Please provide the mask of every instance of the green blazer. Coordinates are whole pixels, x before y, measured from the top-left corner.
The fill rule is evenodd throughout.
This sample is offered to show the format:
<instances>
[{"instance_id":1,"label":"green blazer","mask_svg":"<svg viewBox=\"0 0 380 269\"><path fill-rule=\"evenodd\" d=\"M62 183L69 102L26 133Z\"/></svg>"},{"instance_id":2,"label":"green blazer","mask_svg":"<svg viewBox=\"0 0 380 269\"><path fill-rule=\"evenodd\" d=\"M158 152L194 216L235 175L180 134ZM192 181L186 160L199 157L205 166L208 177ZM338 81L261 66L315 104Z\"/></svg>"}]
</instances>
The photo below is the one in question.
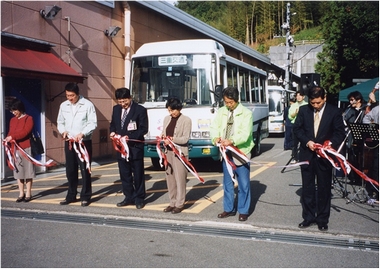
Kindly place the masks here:
<instances>
[{"instance_id":1,"label":"green blazer","mask_svg":"<svg viewBox=\"0 0 380 269\"><path fill-rule=\"evenodd\" d=\"M253 116L251 111L239 103L234 112L234 122L232 130L231 138L233 141L235 146L241 150L244 154L249 154L251 150L254 146L253 137ZM210 127L210 135L213 142L215 145L215 140L220 137L225 138L226 129L229 112L226 106L219 109L215 118L212 123Z\"/></svg>"}]
</instances>

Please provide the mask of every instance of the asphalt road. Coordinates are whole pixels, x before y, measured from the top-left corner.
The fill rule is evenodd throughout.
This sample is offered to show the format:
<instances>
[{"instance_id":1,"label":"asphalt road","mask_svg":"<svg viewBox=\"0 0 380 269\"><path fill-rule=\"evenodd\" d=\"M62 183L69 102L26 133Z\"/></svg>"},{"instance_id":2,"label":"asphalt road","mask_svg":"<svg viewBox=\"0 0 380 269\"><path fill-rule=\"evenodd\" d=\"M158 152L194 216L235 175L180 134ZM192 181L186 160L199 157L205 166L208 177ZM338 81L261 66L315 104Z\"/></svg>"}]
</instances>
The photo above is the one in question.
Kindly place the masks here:
<instances>
[{"instance_id":1,"label":"asphalt road","mask_svg":"<svg viewBox=\"0 0 380 269\"><path fill-rule=\"evenodd\" d=\"M123 199L117 166L113 160L94 163L92 168L93 184L93 199L89 207L81 207L79 202L65 206L58 205L64 199L67 187L64 169L57 169L40 175L34 180L32 201L28 203L15 203L18 193L17 186L13 180L2 180L1 203L2 210L1 229L1 267L193 267L352 267L379 268L378 238L379 234L379 218L378 203L372 206L358 200L361 196L360 186L347 185L348 197L344 198L333 189L331 215L328 232L322 233L314 226L300 231L297 224L302 221L300 201L301 183L299 166L283 168L290 158L290 152L282 149L283 137L263 139L262 154L253 158L251 165L251 186L252 190L251 213L247 222L239 222L237 216L219 220L216 215L223 211L222 202L223 195L221 165L210 161L193 162L194 166L206 182L202 184L189 173L185 211L179 214L166 213L162 211L168 204L164 171L156 171L151 167L150 160L146 158L146 186L147 192L146 205L141 211L132 206L118 208L115 204Z\"/></svg>"}]
</instances>

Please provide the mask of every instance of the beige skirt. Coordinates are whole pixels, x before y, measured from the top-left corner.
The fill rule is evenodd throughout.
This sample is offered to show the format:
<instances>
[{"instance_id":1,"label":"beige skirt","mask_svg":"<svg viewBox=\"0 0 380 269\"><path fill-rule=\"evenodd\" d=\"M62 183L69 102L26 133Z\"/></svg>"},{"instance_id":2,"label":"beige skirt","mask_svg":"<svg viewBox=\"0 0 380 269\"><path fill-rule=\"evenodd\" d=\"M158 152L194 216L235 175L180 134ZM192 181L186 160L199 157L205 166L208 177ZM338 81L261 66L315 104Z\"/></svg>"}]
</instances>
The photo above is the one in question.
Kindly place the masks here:
<instances>
[{"instance_id":1,"label":"beige skirt","mask_svg":"<svg viewBox=\"0 0 380 269\"><path fill-rule=\"evenodd\" d=\"M14 170L13 173L15 179L26 179L35 178L35 166L27 159L17 150L16 149L15 156L15 167L18 168ZM24 149L30 156L31 154L31 147Z\"/></svg>"}]
</instances>

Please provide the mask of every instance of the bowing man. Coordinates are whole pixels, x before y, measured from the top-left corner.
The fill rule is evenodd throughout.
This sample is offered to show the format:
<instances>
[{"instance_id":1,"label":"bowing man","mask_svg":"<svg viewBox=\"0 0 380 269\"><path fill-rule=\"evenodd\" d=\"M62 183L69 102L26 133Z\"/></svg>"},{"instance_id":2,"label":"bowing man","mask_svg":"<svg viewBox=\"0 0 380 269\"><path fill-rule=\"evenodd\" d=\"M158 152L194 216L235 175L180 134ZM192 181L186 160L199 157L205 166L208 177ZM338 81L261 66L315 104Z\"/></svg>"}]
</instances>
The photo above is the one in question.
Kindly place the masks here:
<instances>
[{"instance_id":1,"label":"bowing man","mask_svg":"<svg viewBox=\"0 0 380 269\"><path fill-rule=\"evenodd\" d=\"M126 88L120 88L115 91L115 97L118 103L118 104L114 106L110 126L110 138L113 139L116 134L122 136L127 136L127 143L129 150L129 154L128 158L125 158L118 152L118 164L123 193L125 197L123 201L116 204L119 207L135 204L137 209L140 209L144 207L144 201L146 193L145 187L144 164L144 142L128 141L130 139L144 141L144 136L148 131L148 118L146 108L132 101L130 90Z\"/></svg>"},{"instance_id":2,"label":"bowing man","mask_svg":"<svg viewBox=\"0 0 380 269\"><path fill-rule=\"evenodd\" d=\"M308 161L310 164L301 166L302 188L301 200L303 221L299 224L299 228L307 228L312 224L317 223L319 231L327 231L330 213L331 199L332 166L328 160L317 156L316 150L316 143L323 145L325 141L330 141L333 149L337 150L345 137L345 128L340 109L330 104L326 103L326 91L321 87L315 86L310 89L308 94L309 104L305 106L300 107L298 115L294 125L293 130L300 142L300 161ZM315 177L317 181L317 189L316 191Z\"/></svg>"}]
</instances>

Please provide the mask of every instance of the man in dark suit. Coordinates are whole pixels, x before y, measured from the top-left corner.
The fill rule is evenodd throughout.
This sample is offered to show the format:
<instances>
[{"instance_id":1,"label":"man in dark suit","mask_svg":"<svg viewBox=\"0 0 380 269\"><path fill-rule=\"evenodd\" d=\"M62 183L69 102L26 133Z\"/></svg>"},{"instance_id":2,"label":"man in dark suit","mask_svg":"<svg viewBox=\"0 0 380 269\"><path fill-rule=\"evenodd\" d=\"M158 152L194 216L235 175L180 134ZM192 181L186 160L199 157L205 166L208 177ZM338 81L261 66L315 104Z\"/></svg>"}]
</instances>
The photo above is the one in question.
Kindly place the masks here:
<instances>
[{"instance_id":1,"label":"man in dark suit","mask_svg":"<svg viewBox=\"0 0 380 269\"><path fill-rule=\"evenodd\" d=\"M113 139L116 134L123 136L126 136L130 139L144 141L144 136L148 131L148 118L146 108L132 101L130 90L126 88L120 88L115 91L115 96L118 104L113 107L112 119L110 125L110 138ZM125 196L124 200L117 204L118 207L135 204L137 209L140 209L144 207L144 201L146 193L145 187L144 168L144 142L128 141L129 153L128 160L122 157L122 155L118 152L118 164L120 176L122 184L122 189Z\"/></svg>"},{"instance_id":2,"label":"man in dark suit","mask_svg":"<svg viewBox=\"0 0 380 269\"><path fill-rule=\"evenodd\" d=\"M298 115L293 128L294 132L297 136L300 142L300 154L299 152L300 161L309 161L309 165L301 165L302 185L302 191L301 198L303 222L299 223L299 228L304 228L308 227L312 224L317 223L319 231L327 231L330 213L331 199L332 166L328 160L324 158L318 157L315 151L316 147L316 143L323 145L324 141L330 141L333 149L337 150L345 137L345 129L342 117L341 112L338 108L326 103L326 93L324 89L315 85L310 89L308 94L309 104L305 106L300 107ZM317 191L315 184L315 176L317 180Z\"/></svg>"}]
</instances>

